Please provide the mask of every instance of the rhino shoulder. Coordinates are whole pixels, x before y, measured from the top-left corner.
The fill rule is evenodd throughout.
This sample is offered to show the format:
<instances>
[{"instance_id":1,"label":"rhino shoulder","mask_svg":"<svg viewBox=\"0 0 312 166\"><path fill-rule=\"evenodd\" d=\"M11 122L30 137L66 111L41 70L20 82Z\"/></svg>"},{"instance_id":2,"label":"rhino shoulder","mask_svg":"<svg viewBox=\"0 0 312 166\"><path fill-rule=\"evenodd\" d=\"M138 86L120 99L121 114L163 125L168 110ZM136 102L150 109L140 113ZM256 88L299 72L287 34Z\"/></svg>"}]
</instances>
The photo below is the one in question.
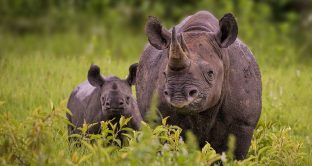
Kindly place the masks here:
<instances>
[{"instance_id":1,"label":"rhino shoulder","mask_svg":"<svg viewBox=\"0 0 312 166\"><path fill-rule=\"evenodd\" d=\"M249 64L251 65L254 70L256 77L259 77L257 78L261 79L261 76L258 64L257 65L256 60L252 52L247 46L247 45L242 42L241 40L237 39L237 42L234 43L237 43L237 48L239 48L240 52L241 52L243 57L248 63Z\"/></svg>"},{"instance_id":2,"label":"rhino shoulder","mask_svg":"<svg viewBox=\"0 0 312 166\"><path fill-rule=\"evenodd\" d=\"M67 108L73 113L79 112L83 113L84 111L88 106L89 101L93 93L95 92L96 88L91 85L88 81L85 81L80 84L72 91L67 104Z\"/></svg>"},{"instance_id":3,"label":"rhino shoulder","mask_svg":"<svg viewBox=\"0 0 312 166\"><path fill-rule=\"evenodd\" d=\"M95 92L97 88L91 85L88 81L84 81L84 82L80 84L77 88L77 91L76 96L79 101L84 105L88 105L86 104L89 103L90 96Z\"/></svg>"}]
</instances>

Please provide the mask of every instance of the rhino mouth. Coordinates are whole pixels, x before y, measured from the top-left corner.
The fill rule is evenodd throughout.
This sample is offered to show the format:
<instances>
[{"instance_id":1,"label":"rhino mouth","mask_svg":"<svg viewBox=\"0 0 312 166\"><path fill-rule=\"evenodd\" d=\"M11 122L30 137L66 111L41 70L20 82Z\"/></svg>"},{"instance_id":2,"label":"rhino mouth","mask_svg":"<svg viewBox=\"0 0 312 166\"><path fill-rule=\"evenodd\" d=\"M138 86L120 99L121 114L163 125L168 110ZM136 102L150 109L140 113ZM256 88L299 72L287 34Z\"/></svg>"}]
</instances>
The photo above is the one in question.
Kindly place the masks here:
<instances>
[{"instance_id":1,"label":"rhino mouth","mask_svg":"<svg viewBox=\"0 0 312 166\"><path fill-rule=\"evenodd\" d=\"M117 112L122 111L125 109L123 108L108 108L104 110L108 111Z\"/></svg>"},{"instance_id":2,"label":"rhino mouth","mask_svg":"<svg viewBox=\"0 0 312 166\"><path fill-rule=\"evenodd\" d=\"M107 108L103 111L106 113L113 115L122 115L125 109L123 108Z\"/></svg>"},{"instance_id":3,"label":"rhino mouth","mask_svg":"<svg viewBox=\"0 0 312 166\"><path fill-rule=\"evenodd\" d=\"M203 109L202 102L205 98L200 97L198 98L197 98L191 102L186 104L182 106L176 107L176 105L170 103L170 105L169 103L171 109L175 111L177 113L186 114L190 115L195 114L202 111Z\"/></svg>"}]
</instances>

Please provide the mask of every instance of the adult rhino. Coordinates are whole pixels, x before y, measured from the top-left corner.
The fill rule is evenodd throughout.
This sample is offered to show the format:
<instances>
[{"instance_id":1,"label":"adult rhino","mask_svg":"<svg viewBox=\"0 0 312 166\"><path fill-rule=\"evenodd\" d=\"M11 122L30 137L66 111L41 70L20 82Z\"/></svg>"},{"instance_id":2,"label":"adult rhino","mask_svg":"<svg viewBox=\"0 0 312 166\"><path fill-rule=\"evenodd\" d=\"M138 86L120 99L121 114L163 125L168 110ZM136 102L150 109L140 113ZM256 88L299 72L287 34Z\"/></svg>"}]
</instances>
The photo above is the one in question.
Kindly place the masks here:
<instances>
[{"instance_id":1,"label":"adult rhino","mask_svg":"<svg viewBox=\"0 0 312 166\"><path fill-rule=\"evenodd\" d=\"M159 97L158 104L158 108L163 117L169 116L168 123L180 126L184 131L190 130L197 136L200 147L203 147L207 140L218 153L220 153L227 150L227 141L230 134L236 136L235 158L239 160L246 156L251 142L253 131L260 117L262 104L261 103L262 88L260 71L253 55L244 43L237 38L238 30L236 20L232 14L226 14L219 21L210 13L206 11L200 11L186 18L179 24L173 27L171 31L166 30L156 17L149 17L145 29L149 42L145 48L140 60L137 71L136 91L139 108L143 117L149 109L153 92L157 93Z\"/></svg>"}]
</instances>

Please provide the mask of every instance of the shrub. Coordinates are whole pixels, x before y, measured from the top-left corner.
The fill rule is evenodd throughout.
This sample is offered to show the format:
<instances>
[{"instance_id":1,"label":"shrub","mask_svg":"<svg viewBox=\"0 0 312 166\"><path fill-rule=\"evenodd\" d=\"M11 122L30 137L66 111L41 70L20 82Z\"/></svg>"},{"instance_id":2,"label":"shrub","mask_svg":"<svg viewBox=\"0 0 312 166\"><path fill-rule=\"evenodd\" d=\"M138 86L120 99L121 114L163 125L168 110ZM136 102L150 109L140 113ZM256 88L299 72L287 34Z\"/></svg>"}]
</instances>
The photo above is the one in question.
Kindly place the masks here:
<instances>
[{"instance_id":1,"label":"shrub","mask_svg":"<svg viewBox=\"0 0 312 166\"><path fill-rule=\"evenodd\" d=\"M35 109L29 117L23 122L19 122L13 119L9 113L1 115L0 140L0 160L3 165L9 164L26 165L47 165L64 164L64 160L67 165L79 164L96 165L204 165L210 165L214 164L221 159L224 165L254 165L258 164L271 165L292 165L301 164L303 157L302 148L302 144L288 135L290 128L275 128L273 124L261 122L255 131L250 150L247 159L243 161L234 161L231 148L227 153L220 155L215 152L208 143L202 149L198 149L196 139L192 133L188 132L186 142L181 138L182 129L177 126L168 125L166 122L168 117L163 119L160 125L152 127L146 123L142 122L142 131L136 131L125 127L130 118L121 118L118 125L110 122L112 121L102 122L102 133L98 135L89 135L88 137L76 136L81 138L81 147L74 146L68 143L67 139L66 128L67 121L64 115L66 111L65 105L63 101L57 108L52 105L50 111L45 111L41 108ZM123 137L116 137L122 131L127 131L127 133L122 133ZM85 125L80 129L85 132L88 125Z\"/></svg>"}]
</instances>

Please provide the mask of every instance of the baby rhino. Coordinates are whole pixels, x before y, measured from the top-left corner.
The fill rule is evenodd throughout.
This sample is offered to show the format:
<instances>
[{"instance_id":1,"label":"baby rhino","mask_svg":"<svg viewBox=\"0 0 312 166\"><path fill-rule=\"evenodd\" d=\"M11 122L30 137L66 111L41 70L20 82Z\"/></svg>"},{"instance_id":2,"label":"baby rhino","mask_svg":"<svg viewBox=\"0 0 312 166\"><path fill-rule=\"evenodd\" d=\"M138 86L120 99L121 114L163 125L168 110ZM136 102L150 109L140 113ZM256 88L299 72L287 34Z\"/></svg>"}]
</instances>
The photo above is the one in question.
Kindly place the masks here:
<instances>
[{"instance_id":1,"label":"baby rhino","mask_svg":"<svg viewBox=\"0 0 312 166\"><path fill-rule=\"evenodd\" d=\"M95 65L91 65L88 74L88 80L83 82L77 87L72 92L67 105L68 109L71 111L71 115L67 113L67 118L74 126L68 124L68 135L75 134L79 134L80 132L79 128L85 123L94 125L87 130L87 134L99 134L101 131L101 127L100 122L115 119L117 122L122 115L126 117L132 117L129 123L129 127L138 130L142 119L140 112L139 112L136 100L132 97L131 87L135 82L137 64L132 64L129 69L129 73L128 77L124 80L118 79L120 78L114 76L108 77L103 77L100 73L100 68Z\"/></svg>"}]
</instances>

